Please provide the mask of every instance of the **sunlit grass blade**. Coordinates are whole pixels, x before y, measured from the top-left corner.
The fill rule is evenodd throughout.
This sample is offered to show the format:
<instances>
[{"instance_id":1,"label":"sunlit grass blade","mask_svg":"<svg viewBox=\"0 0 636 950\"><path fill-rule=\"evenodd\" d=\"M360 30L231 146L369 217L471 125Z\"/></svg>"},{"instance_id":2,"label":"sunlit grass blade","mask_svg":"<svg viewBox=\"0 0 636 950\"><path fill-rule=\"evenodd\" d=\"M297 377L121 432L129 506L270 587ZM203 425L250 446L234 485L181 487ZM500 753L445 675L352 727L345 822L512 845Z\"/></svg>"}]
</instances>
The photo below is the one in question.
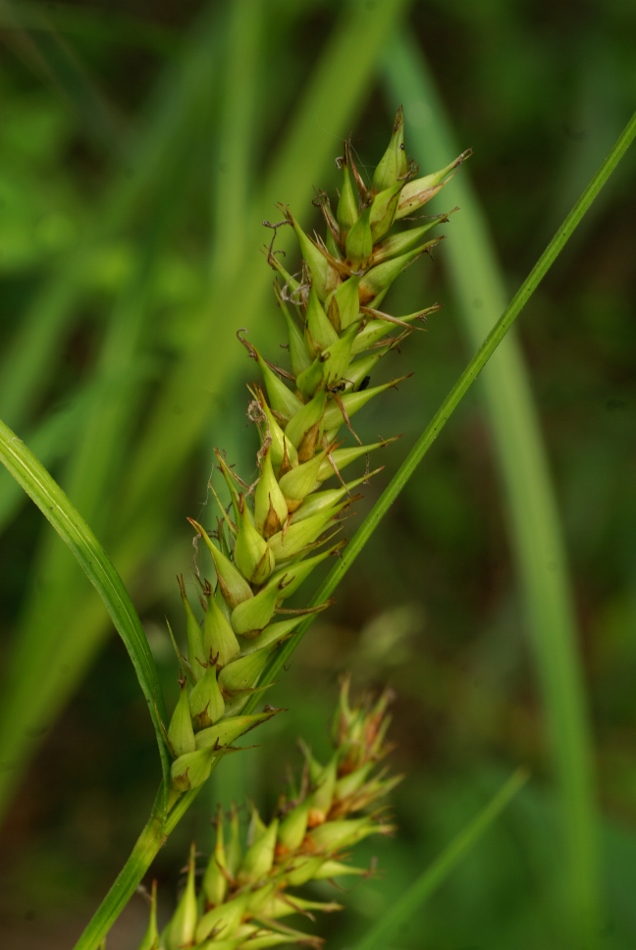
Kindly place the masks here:
<instances>
[{"instance_id":1,"label":"sunlit grass blade","mask_svg":"<svg viewBox=\"0 0 636 950\"><path fill-rule=\"evenodd\" d=\"M354 947L353 950L386 950L428 899L453 871L463 858L477 843L526 782L529 774L523 769L518 769L484 808L463 831L459 833L429 867L425 869L409 888Z\"/></svg>"},{"instance_id":2,"label":"sunlit grass blade","mask_svg":"<svg viewBox=\"0 0 636 950\"><path fill-rule=\"evenodd\" d=\"M566 555L549 467L522 355L515 338L510 336L483 373L482 385L491 422L501 479L504 485L511 533L544 702L553 769L559 788L565 847L564 899L569 909L572 939L598 930L599 902L599 867L592 745ZM463 174L450 183L444 201L460 206L461 212L453 218L453 239L446 251L465 331L471 344L478 345L506 304L505 284L483 214L470 185L469 176ZM448 160L457 144L423 56L404 33L389 42L384 68L391 97L419 118L411 133L416 159L434 168Z\"/></svg>"},{"instance_id":3,"label":"sunlit grass blade","mask_svg":"<svg viewBox=\"0 0 636 950\"><path fill-rule=\"evenodd\" d=\"M94 392L90 391L85 398L78 398L71 406L65 407L47 417L24 441L29 444L35 456L48 468L63 456L68 446L72 444L73 433L82 425L87 412L90 399L94 398ZM6 470L0 470L0 533L12 518L25 500L24 494L16 482Z\"/></svg>"},{"instance_id":4,"label":"sunlit grass blade","mask_svg":"<svg viewBox=\"0 0 636 950\"><path fill-rule=\"evenodd\" d=\"M168 774L168 761L159 720L167 722L165 706L156 668L142 625L120 578L104 550L88 526L56 483L27 448L10 429L0 422L0 460L39 508L72 553L105 605L128 651L149 709L157 738L165 781ZM30 694L37 692L37 684L31 684ZM12 764L4 762L6 768Z\"/></svg>"},{"instance_id":5,"label":"sunlit grass blade","mask_svg":"<svg viewBox=\"0 0 636 950\"><path fill-rule=\"evenodd\" d=\"M158 267L157 257L171 209L180 193L174 182L166 192L163 202L158 202L141 243L137 268L129 283L123 286L121 297L113 312L94 374L94 385L103 395L94 401L75 440L74 450L65 467L64 484L69 495L95 531L110 541L108 526L113 518L103 500L116 498L115 487L126 464L126 457L144 381L138 366L150 312L148 305L149 288ZM53 721L86 667L86 658L97 651L105 626L80 629L69 621L83 592L82 579L54 536L45 535L37 559L36 577L47 578L46 584L33 589L17 630L11 661L11 673L1 706L0 743L15 765L1 784L6 796L9 781L16 781L21 773L16 764L30 753L32 746L21 741L21 737L37 734L44 720ZM29 689L29 679L42 663L46 667L42 670L41 685L27 704L22 698ZM56 655L55 665L48 662L51 655Z\"/></svg>"}]
</instances>

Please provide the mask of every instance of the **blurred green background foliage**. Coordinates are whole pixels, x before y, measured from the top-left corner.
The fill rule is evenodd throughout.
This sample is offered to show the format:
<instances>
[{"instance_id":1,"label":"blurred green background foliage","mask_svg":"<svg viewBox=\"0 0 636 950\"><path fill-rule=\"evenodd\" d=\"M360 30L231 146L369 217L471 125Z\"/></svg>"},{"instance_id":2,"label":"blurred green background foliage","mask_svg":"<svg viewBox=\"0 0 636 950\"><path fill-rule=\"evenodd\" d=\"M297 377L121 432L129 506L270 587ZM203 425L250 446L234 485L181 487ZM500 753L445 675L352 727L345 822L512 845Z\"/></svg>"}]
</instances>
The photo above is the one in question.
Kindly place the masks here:
<instances>
[{"instance_id":1,"label":"blurred green background foliage","mask_svg":"<svg viewBox=\"0 0 636 950\"><path fill-rule=\"evenodd\" d=\"M262 219L279 220L276 201L289 203L305 227L319 226L313 188L334 189L343 136L351 135L362 166L372 167L385 147L401 80L386 58L408 50L390 37L403 10L407 37L433 75L459 150L471 146L475 155L459 174L470 180L482 208L483 245L492 242L511 297L613 142L636 101L633 49L636 8L627 3L440 0L406 3L271 0L36 3L0 1L0 414L51 470L111 554L140 612L172 706L178 692L164 618L181 625L176 573L189 572L193 551L185 516L213 519L206 486L216 446L251 480L256 439L244 416L254 369L234 336L240 327L274 360L283 334L261 248L271 239ZM562 950L564 909L560 805L550 722L515 563L514 533L483 390L476 386L339 588L336 604L316 622L269 700L290 710L262 728L256 749L228 758L154 864L162 901L170 907L191 836L206 850L214 802L250 797L266 810L274 806L297 734L322 749L340 672L351 670L358 688L396 687L393 766L408 776L394 795L397 837L361 846L361 862L378 855L381 873L350 890L346 913L320 923L333 949L351 947L521 763L532 769L532 781L404 932L395 950ZM15 949L70 946L121 866L146 818L160 774L151 725L126 654L95 595L40 515L3 471L0 475L0 618L2 863L0 942ZM636 945L636 754L636 502L635 157L626 158L521 318L518 331L549 461L568 559L587 715L601 857L599 946L620 950ZM386 468L369 486L356 519L369 509L472 354L448 253L462 210L445 225L446 245L408 271L390 303L395 314L441 302L445 308L408 341L392 368L416 374L360 424L361 437L404 435L381 455ZM407 145L435 119L426 100L403 85ZM113 948L132 948L143 926L145 903L136 897L113 936Z\"/></svg>"}]
</instances>

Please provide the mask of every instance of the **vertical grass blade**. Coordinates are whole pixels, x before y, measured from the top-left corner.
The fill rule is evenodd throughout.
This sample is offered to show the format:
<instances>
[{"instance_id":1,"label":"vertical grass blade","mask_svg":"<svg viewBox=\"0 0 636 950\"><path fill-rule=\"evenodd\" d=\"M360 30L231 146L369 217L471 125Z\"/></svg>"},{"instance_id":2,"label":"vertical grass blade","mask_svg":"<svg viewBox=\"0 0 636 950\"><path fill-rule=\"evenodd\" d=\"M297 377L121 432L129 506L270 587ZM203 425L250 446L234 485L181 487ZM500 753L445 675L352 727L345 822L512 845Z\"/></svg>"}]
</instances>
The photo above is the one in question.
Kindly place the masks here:
<instances>
[{"instance_id":1,"label":"vertical grass blade","mask_svg":"<svg viewBox=\"0 0 636 950\"><path fill-rule=\"evenodd\" d=\"M70 550L104 603L128 651L148 707L155 730L160 753L165 785L169 781L167 756L159 720L167 721L167 715L156 668L140 621L120 577L97 539L57 484L28 449L4 423L0 422L0 460L38 507ZM37 684L31 684L31 692L37 692Z\"/></svg>"},{"instance_id":2,"label":"vertical grass blade","mask_svg":"<svg viewBox=\"0 0 636 950\"><path fill-rule=\"evenodd\" d=\"M473 848L518 792L527 780L528 776L524 769L519 769L510 778L485 807L455 838L429 867L425 869L402 896L352 950L385 950L400 933L425 902L452 872L468 851Z\"/></svg>"},{"instance_id":3,"label":"vertical grass blade","mask_svg":"<svg viewBox=\"0 0 636 950\"><path fill-rule=\"evenodd\" d=\"M563 579L564 561L557 562L556 571L551 570L555 555L563 560L553 499L546 473L540 469L542 482L534 500L541 530L538 536L530 531L522 505L518 512L524 545L519 557L529 602L529 615L535 637L537 663L546 700L554 766L566 811L563 820L568 874L566 900L567 920L564 937L575 947L594 945L600 912L598 863L589 733L567 592ZM636 137L636 112L627 124L608 155L538 261L452 389L318 591L312 605L320 604L329 598L439 434L463 397L486 365L634 139ZM263 674L263 682L271 681L288 660L313 620L311 616L299 629L298 634L286 643ZM526 445L519 448L524 465L537 461L537 453L529 459ZM545 535L556 545L548 550L550 564L546 564ZM541 545L542 559L529 541L530 536ZM553 574L560 573L560 586L552 583ZM547 574L549 586L543 587Z\"/></svg>"},{"instance_id":4,"label":"vertical grass blade","mask_svg":"<svg viewBox=\"0 0 636 950\"><path fill-rule=\"evenodd\" d=\"M482 385L493 433L501 479L506 494L509 522L544 704L552 762L561 801L566 866L564 898L568 908L570 937L574 942L599 930L599 865L592 758L593 753L565 550L546 456L521 351L511 335L483 373ZM453 219L453 237L446 250L466 335L473 346L479 343L505 305L505 285L483 215L465 174L452 181L444 200L460 206L462 212ZM404 32L390 40L385 61L385 75L391 98L420 115L428 114L431 119L410 131L416 159L433 168L444 164L454 152L453 134L426 64Z\"/></svg>"}]
</instances>

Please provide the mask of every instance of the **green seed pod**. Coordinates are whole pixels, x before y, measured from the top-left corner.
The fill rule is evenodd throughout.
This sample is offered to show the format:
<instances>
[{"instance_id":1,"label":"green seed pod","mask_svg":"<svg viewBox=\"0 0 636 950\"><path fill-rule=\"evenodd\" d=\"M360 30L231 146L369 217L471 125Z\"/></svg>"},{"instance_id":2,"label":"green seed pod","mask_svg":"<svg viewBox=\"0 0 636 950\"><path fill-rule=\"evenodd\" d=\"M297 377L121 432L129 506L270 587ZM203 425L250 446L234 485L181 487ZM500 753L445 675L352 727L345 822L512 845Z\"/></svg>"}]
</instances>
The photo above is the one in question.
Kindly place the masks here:
<instances>
[{"instance_id":1,"label":"green seed pod","mask_svg":"<svg viewBox=\"0 0 636 950\"><path fill-rule=\"evenodd\" d=\"M333 519L344 506L346 502L325 511L321 511L289 526L270 539L270 545L277 562L287 560L296 556L311 545L324 531L329 521Z\"/></svg>"},{"instance_id":2,"label":"green seed pod","mask_svg":"<svg viewBox=\"0 0 636 950\"><path fill-rule=\"evenodd\" d=\"M367 482L372 476L382 471L383 466L350 482L338 489L329 489L322 491L313 492L291 518L291 524L295 524L312 516L333 508L344 496L348 496L341 507L345 507L355 500L359 499L360 495L352 496L351 493L357 486ZM334 474L332 469L329 474Z\"/></svg>"},{"instance_id":3,"label":"green seed pod","mask_svg":"<svg viewBox=\"0 0 636 950\"><path fill-rule=\"evenodd\" d=\"M263 909L262 916L273 920L288 916L295 913L309 914L313 911L320 911L324 913L328 913L343 910L344 906L333 902L314 901L301 898L295 895L282 897L276 894Z\"/></svg>"},{"instance_id":4,"label":"green seed pod","mask_svg":"<svg viewBox=\"0 0 636 950\"><path fill-rule=\"evenodd\" d=\"M335 854L352 846L372 834L388 834L394 829L389 825L381 825L373 821L372 817L366 816L359 818L325 822L316 826L307 834L307 848L314 852L326 854Z\"/></svg>"},{"instance_id":5,"label":"green seed pod","mask_svg":"<svg viewBox=\"0 0 636 950\"><path fill-rule=\"evenodd\" d=\"M202 881L202 888L205 904L205 911L222 903L227 893L228 885L225 848L224 843L224 826L222 808L219 804L216 819L216 838L214 851L206 867Z\"/></svg>"},{"instance_id":6,"label":"green seed pod","mask_svg":"<svg viewBox=\"0 0 636 950\"><path fill-rule=\"evenodd\" d=\"M405 185L402 181L397 184L378 193L375 197L369 210L369 221L373 244L385 236L393 225L401 191ZM371 253L368 259L372 259Z\"/></svg>"},{"instance_id":7,"label":"green seed pod","mask_svg":"<svg viewBox=\"0 0 636 950\"><path fill-rule=\"evenodd\" d=\"M348 370L351 360L351 350L358 328L358 324L351 324L339 340L324 351L321 357L323 364L323 383L326 389L330 391L344 380L346 385Z\"/></svg>"},{"instance_id":8,"label":"green seed pod","mask_svg":"<svg viewBox=\"0 0 636 950\"><path fill-rule=\"evenodd\" d=\"M254 595L248 583L230 560L217 548L208 535L204 528L192 519L188 519L191 524L201 537L209 550L215 567L221 591L226 602L232 609Z\"/></svg>"},{"instance_id":9,"label":"green seed pod","mask_svg":"<svg viewBox=\"0 0 636 950\"><path fill-rule=\"evenodd\" d=\"M344 775L337 780L334 792L334 801L338 802L349 797L363 785L369 773L376 763L372 760L370 760L354 771Z\"/></svg>"},{"instance_id":10,"label":"green seed pod","mask_svg":"<svg viewBox=\"0 0 636 950\"><path fill-rule=\"evenodd\" d=\"M334 450L330 453L330 457L323 462L318 472L318 481L322 482L334 475L336 470L340 472L351 463L375 450L383 447L394 439L362 446L355 446ZM296 520L301 511L311 511L312 499L317 496L313 493L294 514L292 519ZM354 483L349 483L348 488L356 487ZM357 484L364 480L364 475L361 480L357 480Z\"/></svg>"},{"instance_id":11,"label":"green seed pod","mask_svg":"<svg viewBox=\"0 0 636 950\"><path fill-rule=\"evenodd\" d=\"M271 654L278 644L277 640L270 644L237 658L223 669L219 677L219 683L223 691L231 695L238 692L251 689L257 684L258 678L265 666Z\"/></svg>"},{"instance_id":12,"label":"green seed pod","mask_svg":"<svg viewBox=\"0 0 636 950\"><path fill-rule=\"evenodd\" d=\"M171 770L171 776L172 784L177 791L183 793L199 786L205 782L211 772L212 762L214 758L214 749L200 747L197 742L197 747L196 751L183 754L172 763Z\"/></svg>"},{"instance_id":13,"label":"green seed pod","mask_svg":"<svg viewBox=\"0 0 636 950\"><path fill-rule=\"evenodd\" d=\"M312 285L309 293L305 318L306 322L305 329L305 337L307 348L312 358L318 357L324 349L337 341L338 336L321 304L316 291ZM299 411L302 406L301 402L295 411ZM276 407L272 400L272 406Z\"/></svg>"},{"instance_id":14,"label":"green seed pod","mask_svg":"<svg viewBox=\"0 0 636 950\"><path fill-rule=\"evenodd\" d=\"M257 837L246 853L238 873L237 879L240 886L257 882L266 876L270 871L273 865L275 847L279 824L278 819L274 819L262 834Z\"/></svg>"},{"instance_id":15,"label":"green seed pod","mask_svg":"<svg viewBox=\"0 0 636 950\"><path fill-rule=\"evenodd\" d=\"M227 866L227 870L231 878L235 880L242 858L242 851L240 830L239 811L236 803L232 803L230 811L230 834L226 849Z\"/></svg>"},{"instance_id":16,"label":"green seed pod","mask_svg":"<svg viewBox=\"0 0 636 950\"><path fill-rule=\"evenodd\" d=\"M312 459L295 467L283 475L279 482L280 488L284 495L290 514L297 509L305 498L313 489L320 466L327 454L326 450L317 455ZM329 405L325 413L325 417L332 411Z\"/></svg>"},{"instance_id":17,"label":"green seed pod","mask_svg":"<svg viewBox=\"0 0 636 950\"><path fill-rule=\"evenodd\" d=\"M369 874L368 869L348 865L332 859L328 859L322 863L314 876L314 880L329 880L343 876L364 876Z\"/></svg>"},{"instance_id":18,"label":"green seed pod","mask_svg":"<svg viewBox=\"0 0 636 950\"><path fill-rule=\"evenodd\" d=\"M265 712L258 714L232 717L222 720L214 725L196 733L196 744L198 752L193 755L219 751L228 746L242 735L273 716L279 710L271 709Z\"/></svg>"},{"instance_id":19,"label":"green seed pod","mask_svg":"<svg viewBox=\"0 0 636 950\"><path fill-rule=\"evenodd\" d=\"M271 581L249 601L240 604L233 610L231 620L233 629L238 635L250 638L254 637L266 627L274 612L277 600L280 595L277 583Z\"/></svg>"},{"instance_id":20,"label":"green seed pod","mask_svg":"<svg viewBox=\"0 0 636 950\"><path fill-rule=\"evenodd\" d=\"M318 564L342 548L344 542L339 542L327 550L311 558L306 558L282 569L274 575L270 583L279 583L279 600L284 600L291 596L306 579Z\"/></svg>"},{"instance_id":21,"label":"green seed pod","mask_svg":"<svg viewBox=\"0 0 636 950\"><path fill-rule=\"evenodd\" d=\"M172 716L168 730L168 737L173 754L178 757L195 750L195 740L190 711L188 693L185 680L181 680L179 699Z\"/></svg>"},{"instance_id":22,"label":"green seed pod","mask_svg":"<svg viewBox=\"0 0 636 950\"><path fill-rule=\"evenodd\" d=\"M330 321L339 333L345 330L357 320L360 310L358 292L359 276L352 276L341 284L331 298L329 303L328 314Z\"/></svg>"},{"instance_id":23,"label":"green seed pod","mask_svg":"<svg viewBox=\"0 0 636 950\"><path fill-rule=\"evenodd\" d=\"M355 273L364 270L373 250L373 240L370 222L370 209L366 208L360 215L356 222L347 234L345 247L347 263Z\"/></svg>"},{"instance_id":24,"label":"green seed pod","mask_svg":"<svg viewBox=\"0 0 636 950\"><path fill-rule=\"evenodd\" d=\"M344 394L339 398L340 406L337 401L329 405L325 413L324 419L326 438L333 438L333 432L338 430L344 422L343 410L349 418L361 409L366 403L385 390L394 387L408 377L404 376L390 381L382 385L361 391ZM295 469L289 475L299 470ZM284 490L281 480L281 488Z\"/></svg>"},{"instance_id":25,"label":"green seed pod","mask_svg":"<svg viewBox=\"0 0 636 950\"><path fill-rule=\"evenodd\" d=\"M404 254L380 264L373 268L364 275L360 282L359 289L360 306L377 307L386 294L397 277L424 252L439 243L439 239L430 242Z\"/></svg>"},{"instance_id":26,"label":"green seed pod","mask_svg":"<svg viewBox=\"0 0 636 950\"><path fill-rule=\"evenodd\" d=\"M148 927L140 945L137 950L160 950L160 939L157 927L157 883L153 880L151 895L151 907Z\"/></svg>"},{"instance_id":27,"label":"green seed pod","mask_svg":"<svg viewBox=\"0 0 636 950\"><path fill-rule=\"evenodd\" d=\"M197 945L213 935L220 938L219 943L231 938L241 921L249 895L244 893L214 908L203 915L198 924L195 934ZM217 944L216 939L211 946L216 948Z\"/></svg>"},{"instance_id":28,"label":"green seed pod","mask_svg":"<svg viewBox=\"0 0 636 950\"><path fill-rule=\"evenodd\" d=\"M418 247L422 242L422 237L443 221L448 221L448 215L441 215L421 227L409 230L389 237L374 246L374 250L370 260L371 265L375 266L394 257L399 256Z\"/></svg>"},{"instance_id":29,"label":"green seed pod","mask_svg":"<svg viewBox=\"0 0 636 950\"><path fill-rule=\"evenodd\" d=\"M218 666L222 668L240 653L240 647L231 624L217 603L216 596L211 596L208 600L208 608L204 619L203 642L208 662L214 661Z\"/></svg>"},{"instance_id":30,"label":"green seed pod","mask_svg":"<svg viewBox=\"0 0 636 950\"><path fill-rule=\"evenodd\" d=\"M219 450L215 450L216 458L230 493L235 518L238 523L240 513L240 493L238 489L236 475L228 465ZM223 506L219 503L222 511L224 511Z\"/></svg>"},{"instance_id":31,"label":"green seed pod","mask_svg":"<svg viewBox=\"0 0 636 950\"><path fill-rule=\"evenodd\" d=\"M300 456L300 448L307 435L313 427L320 423L324 414L327 398L326 393L320 392L306 404L290 421L285 428L285 434L299 451ZM315 446L310 456L312 458L315 451Z\"/></svg>"},{"instance_id":32,"label":"green seed pod","mask_svg":"<svg viewBox=\"0 0 636 950\"><path fill-rule=\"evenodd\" d=\"M285 817L280 824L278 835L277 854L282 857L291 852L297 851L303 842L307 829L310 800L305 800L293 808Z\"/></svg>"},{"instance_id":33,"label":"green seed pod","mask_svg":"<svg viewBox=\"0 0 636 950\"><path fill-rule=\"evenodd\" d=\"M291 635L302 620L302 616L297 616L284 621L268 624L266 628L255 638L251 640L244 651L244 655L248 655L258 650L271 644L279 645L287 639Z\"/></svg>"},{"instance_id":34,"label":"green seed pod","mask_svg":"<svg viewBox=\"0 0 636 950\"><path fill-rule=\"evenodd\" d=\"M198 919L198 911L195 887L195 868L194 847L192 845L188 867L188 875L185 889L179 901L175 912L164 934L164 939L166 950L180 950L185 947L192 946Z\"/></svg>"},{"instance_id":35,"label":"green seed pod","mask_svg":"<svg viewBox=\"0 0 636 950\"><path fill-rule=\"evenodd\" d=\"M308 826L312 828L325 822L329 813L333 800L337 776L338 758L336 754L331 760L321 771L317 777L312 775L312 784L317 785L311 796L310 805L308 816Z\"/></svg>"},{"instance_id":36,"label":"green seed pod","mask_svg":"<svg viewBox=\"0 0 636 950\"><path fill-rule=\"evenodd\" d=\"M209 664L203 676L190 691L189 701L190 711L195 727L201 729L211 726L224 715L225 705L217 680L217 669L215 665Z\"/></svg>"},{"instance_id":37,"label":"green seed pod","mask_svg":"<svg viewBox=\"0 0 636 950\"><path fill-rule=\"evenodd\" d=\"M195 682L202 675L203 669L203 665L206 661L203 645L202 633L201 628L190 606L186 593L183 577L178 578L182 603L186 617L186 632L189 673Z\"/></svg>"},{"instance_id":38,"label":"green seed pod","mask_svg":"<svg viewBox=\"0 0 636 950\"><path fill-rule=\"evenodd\" d=\"M285 215L294 228L298 239L302 256L311 272L312 286L321 302L325 300L328 296L340 284L340 277L323 252L303 231L290 211L285 208Z\"/></svg>"},{"instance_id":39,"label":"green seed pod","mask_svg":"<svg viewBox=\"0 0 636 950\"><path fill-rule=\"evenodd\" d=\"M342 161L341 168L343 175L343 180L337 210L337 219L341 229L341 239L346 236L347 232L351 229L357 220L359 212L358 207L358 197L354 186L352 177L347 160L348 145L345 145L345 156Z\"/></svg>"},{"instance_id":40,"label":"green seed pod","mask_svg":"<svg viewBox=\"0 0 636 950\"><path fill-rule=\"evenodd\" d=\"M279 531L287 519L288 515L287 505L283 494L275 477L272 464L272 442L265 446L260 454L261 468L261 474L255 490L254 501L255 525L257 530L267 539Z\"/></svg>"},{"instance_id":41,"label":"green seed pod","mask_svg":"<svg viewBox=\"0 0 636 950\"><path fill-rule=\"evenodd\" d=\"M440 309L440 304L435 304L429 308L396 318L387 319L389 315L366 307L364 313L370 316L380 315L373 319L369 319L365 326L361 328L353 344L352 351L354 355L362 352L372 346L398 326L411 324L415 320L424 319L430 314L436 312Z\"/></svg>"},{"instance_id":42,"label":"green seed pod","mask_svg":"<svg viewBox=\"0 0 636 950\"><path fill-rule=\"evenodd\" d=\"M245 496L241 495L239 499L239 527L234 550L234 561L241 572L250 583L259 586L264 583L271 574L275 565L275 559L266 540L259 533L254 525L251 513L245 501Z\"/></svg>"},{"instance_id":43,"label":"green seed pod","mask_svg":"<svg viewBox=\"0 0 636 950\"><path fill-rule=\"evenodd\" d=\"M324 863L325 857L321 855L311 856L300 855L292 857L284 871L282 881L285 887L300 887L317 876L320 866Z\"/></svg>"},{"instance_id":44,"label":"green seed pod","mask_svg":"<svg viewBox=\"0 0 636 950\"><path fill-rule=\"evenodd\" d=\"M385 153L375 169L372 182L372 189L373 193L381 192L406 179L408 167L404 143L404 125L403 110L400 105L395 119L391 139Z\"/></svg>"},{"instance_id":45,"label":"green seed pod","mask_svg":"<svg viewBox=\"0 0 636 950\"><path fill-rule=\"evenodd\" d=\"M249 936L245 942L240 945L247 950L268 950L273 947L277 947L283 944L296 944L300 941L309 946L307 934L296 930L288 929L284 932L270 930L259 927L254 936ZM313 946L319 946L314 940ZM218 950L215 945L213 950Z\"/></svg>"},{"instance_id":46,"label":"green seed pod","mask_svg":"<svg viewBox=\"0 0 636 950\"><path fill-rule=\"evenodd\" d=\"M282 429L274 417L261 392L259 396L259 404L266 418L268 435L271 440L272 465L275 470L280 470L280 474L283 474L298 463L297 452L290 440L286 437Z\"/></svg>"},{"instance_id":47,"label":"green seed pod","mask_svg":"<svg viewBox=\"0 0 636 950\"><path fill-rule=\"evenodd\" d=\"M299 375L296 380L297 389L306 400L311 398L323 384L323 372L324 368L321 356L317 356L313 361L309 368Z\"/></svg>"},{"instance_id":48,"label":"green seed pod","mask_svg":"<svg viewBox=\"0 0 636 950\"><path fill-rule=\"evenodd\" d=\"M438 193L450 179L446 177L473 153L469 148L443 169L418 179L408 182L402 190L396 213L396 220L400 219L407 215L412 214Z\"/></svg>"},{"instance_id":49,"label":"green seed pod","mask_svg":"<svg viewBox=\"0 0 636 950\"><path fill-rule=\"evenodd\" d=\"M275 282L274 289L277 301L285 320L289 344L289 352L292 371L296 377L309 367L311 363L311 357L307 350L304 335L296 320L294 319L281 295L280 287Z\"/></svg>"},{"instance_id":50,"label":"green seed pod","mask_svg":"<svg viewBox=\"0 0 636 950\"><path fill-rule=\"evenodd\" d=\"M272 409L284 419L289 420L302 408L303 404L276 374L262 358L254 348L257 355L257 359L263 378Z\"/></svg>"}]
</instances>

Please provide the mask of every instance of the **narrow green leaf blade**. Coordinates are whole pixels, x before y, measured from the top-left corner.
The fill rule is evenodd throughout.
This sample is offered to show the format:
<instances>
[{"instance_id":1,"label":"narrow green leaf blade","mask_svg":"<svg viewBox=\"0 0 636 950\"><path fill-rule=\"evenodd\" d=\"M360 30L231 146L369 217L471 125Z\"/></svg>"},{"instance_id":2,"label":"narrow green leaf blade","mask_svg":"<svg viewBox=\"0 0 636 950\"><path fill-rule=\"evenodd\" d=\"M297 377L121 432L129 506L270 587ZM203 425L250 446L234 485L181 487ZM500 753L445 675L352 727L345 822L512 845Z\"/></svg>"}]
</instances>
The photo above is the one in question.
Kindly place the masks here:
<instances>
[{"instance_id":1,"label":"narrow green leaf blade","mask_svg":"<svg viewBox=\"0 0 636 950\"><path fill-rule=\"evenodd\" d=\"M165 788L169 787L169 762L160 727L160 718L167 723L167 714L155 664L140 620L117 572L97 539L56 482L24 444L4 423L0 421L0 460L38 507L70 550L101 598L126 646L146 700L155 730L161 758Z\"/></svg>"},{"instance_id":2,"label":"narrow green leaf blade","mask_svg":"<svg viewBox=\"0 0 636 950\"><path fill-rule=\"evenodd\" d=\"M423 904L451 873L465 855L480 839L528 779L528 773L523 769L519 769L510 778L482 811L463 831L458 834L430 866L420 875L403 895L352 950L388 950L392 941Z\"/></svg>"}]
</instances>

